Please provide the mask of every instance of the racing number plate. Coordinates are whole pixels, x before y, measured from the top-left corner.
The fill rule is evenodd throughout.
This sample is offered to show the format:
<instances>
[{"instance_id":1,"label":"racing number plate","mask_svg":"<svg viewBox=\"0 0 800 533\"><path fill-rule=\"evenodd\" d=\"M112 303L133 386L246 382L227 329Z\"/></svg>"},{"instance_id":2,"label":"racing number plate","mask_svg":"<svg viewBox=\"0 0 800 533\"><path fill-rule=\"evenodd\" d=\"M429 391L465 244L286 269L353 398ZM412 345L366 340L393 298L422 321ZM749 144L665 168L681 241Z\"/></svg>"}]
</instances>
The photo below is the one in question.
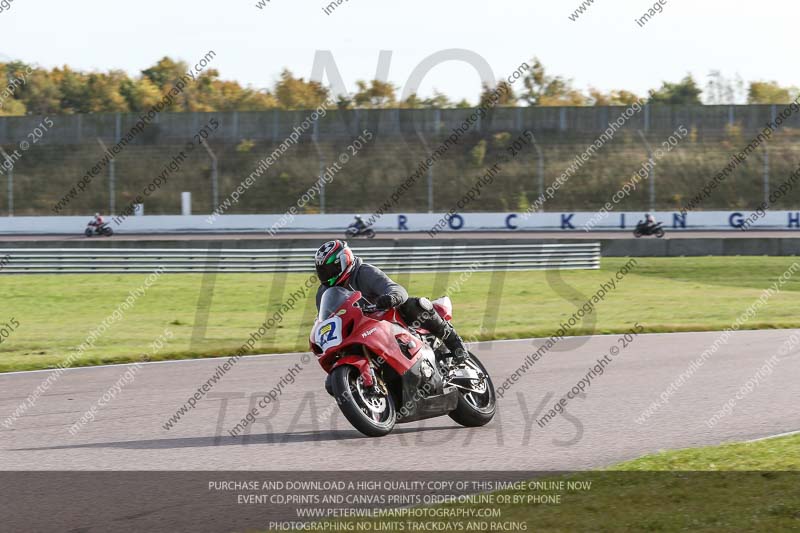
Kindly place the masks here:
<instances>
[{"instance_id":1,"label":"racing number plate","mask_svg":"<svg viewBox=\"0 0 800 533\"><path fill-rule=\"evenodd\" d=\"M319 324L315 334L316 344L324 351L330 348L340 345L342 342L342 324L341 317L335 316Z\"/></svg>"}]
</instances>

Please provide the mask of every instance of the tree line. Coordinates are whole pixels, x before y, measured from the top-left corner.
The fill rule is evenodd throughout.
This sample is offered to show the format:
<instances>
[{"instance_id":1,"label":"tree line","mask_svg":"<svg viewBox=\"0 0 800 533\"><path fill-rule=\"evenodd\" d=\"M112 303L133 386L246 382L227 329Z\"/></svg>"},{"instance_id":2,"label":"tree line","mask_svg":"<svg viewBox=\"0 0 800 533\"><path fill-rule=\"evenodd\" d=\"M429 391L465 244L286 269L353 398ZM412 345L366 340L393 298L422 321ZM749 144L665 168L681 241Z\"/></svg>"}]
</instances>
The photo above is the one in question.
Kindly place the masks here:
<instances>
[{"instance_id":1,"label":"tree line","mask_svg":"<svg viewBox=\"0 0 800 533\"><path fill-rule=\"evenodd\" d=\"M132 77L123 71L83 72L66 66L47 69L17 61L0 64L0 78L6 84L0 88L0 116L130 112L140 112L151 108L189 68L185 62L166 57ZM586 91L576 88L572 79L549 74L535 57L521 85L516 91L509 86L498 106L592 106L627 105L643 100L653 104L786 104L797 96L798 88L784 87L773 81L754 81L746 83L740 78L727 78L718 71L710 72L704 85L689 75L678 81L664 82L644 96L622 89L605 92L591 87ZM221 79L217 69L207 69L167 108L165 112L206 112L284 110L308 109L317 107L329 97L329 90L320 83L306 80L285 69L271 88L245 87L236 81ZM355 92L337 97L339 108L454 108L475 106L467 100L454 101L439 91L428 97L413 95L404 100L398 99L398 87L378 80L358 80ZM491 95L493 88L484 87L477 100L481 103Z\"/></svg>"}]
</instances>

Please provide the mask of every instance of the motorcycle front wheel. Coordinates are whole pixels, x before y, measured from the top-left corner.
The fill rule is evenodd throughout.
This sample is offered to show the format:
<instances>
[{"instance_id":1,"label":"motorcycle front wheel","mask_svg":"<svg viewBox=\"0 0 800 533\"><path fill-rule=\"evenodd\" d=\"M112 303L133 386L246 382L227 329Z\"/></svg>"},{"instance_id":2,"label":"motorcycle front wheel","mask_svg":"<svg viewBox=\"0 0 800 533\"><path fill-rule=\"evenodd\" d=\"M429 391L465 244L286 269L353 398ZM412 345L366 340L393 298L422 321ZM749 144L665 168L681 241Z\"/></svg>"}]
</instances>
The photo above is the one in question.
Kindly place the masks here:
<instances>
[{"instance_id":1,"label":"motorcycle front wheel","mask_svg":"<svg viewBox=\"0 0 800 533\"><path fill-rule=\"evenodd\" d=\"M470 352L465 365L484 377L479 380L471 380L468 391L463 385L458 388L459 397L456 409L449 413L450 418L459 424L466 427L477 427L486 425L492 420L496 411L496 397L494 388L489 374L476 355Z\"/></svg>"},{"instance_id":2,"label":"motorcycle front wheel","mask_svg":"<svg viewBox=\"0 0 800 533\"><path fill-rule=\"evenodd\" d=\"M103 229L103 235L109 237L113 236L114 233L112 228L108 228L108 227Z\"/></svg>"},{"instance_id":3,"label":"motorcycle front wheel","mask_svg":"<svg viewBox=\"0 0 800 533\"><path fill-rule=\"evenodd\" d=\"M87 228L84 233L86 237L92 237L93 235L93 231L91 228Z\"/></svg>"},{"instance_id":4,"label":"motorcycle front wheel","mask_svg":"<svg viewBox=\"0 0 800 533\"><path fill-rule=\"evenodd\" d=\"M665 232L662 228L658 228L658 229L656 232L656 237L658 238L662 238L665 236Z\"/></svg>"},{"instance_id":5,"label":"motorcycle front wheel","mask_svg":"<svg viewBox=\"0 0 800 533\"><path fill-rule=\"evenodd\" d=\"M372 229L368 229L366 231L365 229L364 235L367 237L365 238L371 239L375 237L375 233Z\"/></svg>"},{"instance_id":6,"label":"motorcycle front wheel","mask_svg":"<svg viewBox=\"0 0 800 533\"><path fill-rule=\"evenodd\" d=\"M343 365L334 369L331 375L331 386L334 397L343 414L355 429L368 437L379 437L384 436L391 432L395 425L396 421L395 405L390 391L383 393L377 390L366 388L357 367L349 365Z\"/></svg>"}]
</instances>

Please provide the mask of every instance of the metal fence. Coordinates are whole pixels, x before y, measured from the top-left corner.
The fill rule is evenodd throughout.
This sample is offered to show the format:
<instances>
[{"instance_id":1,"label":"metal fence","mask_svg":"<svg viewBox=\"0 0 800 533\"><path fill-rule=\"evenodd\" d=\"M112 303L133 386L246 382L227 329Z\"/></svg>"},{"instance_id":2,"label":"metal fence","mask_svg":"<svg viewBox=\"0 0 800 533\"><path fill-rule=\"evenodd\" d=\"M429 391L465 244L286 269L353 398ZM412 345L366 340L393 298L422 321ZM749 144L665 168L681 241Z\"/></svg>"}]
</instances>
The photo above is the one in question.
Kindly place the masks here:
<instances>
[{"instance_id":1,"label":"metal fence","mask_svg":"<svg viewBox=\"0 0 800 533\"><path fill-rule=\"evenodd\" d=\"M311 111L293 111L276 110L258 112L158 113L136 142L140 144L180 144L191 138L212 116L220 122L220 130L214 135L219 143L235 143L243 139L280 143L311 115ZM428 134L440 134L459 127L476 110L471 108L453 109L375 109L331 110L314 124L314 132L321 138L349 138L366 128L383 135L400 137L416 131ZM721 105L647 106L628 121L628 128L651 132L670 132L681 125L694 129L701 135L719 135L734 126L748 132L763 128L768 121L773 121L784 106L772 105ZM474 126L475 131L485 134L528 129L536 133L595 134L604 130L626 110L625 106L602 107L521 107L495 108ZM42 144L69 145L102 142L113 144L123 137L140 119L139 113L114 114L68 115L53 117L54 125L41 140ZM0 145L16 144L41 123L44 116L0 117ZM784 128L800 128L800 114L795 114L784 121Z\"/></svg>"},{"instance_id":2,"label":"metal fence","mask_svg":"<svg viewBox=\"0 0 800 533\"><path fill-rule=\"evenodd\" d=\"M308 123L301 138L263 168L263 161L284 146L285 139L310 116L307 111L160 114L111 158L108 151L139 118L135 115L78 115L53 117L52 125L34 144L28 135L42 124L41 117L0 117L0 163L13 161L0 169L0 216L53 215L53 210L92 170L94 179L55 213L61 215L120 214L143 198L145 215L181 215L181 193L191 192L193 214L284 214L316 186L321 190L297 211L302 214L354 212L374 213L448 141L448 136L472 113L471 109L417 110L334 110L316 122ZM540 209L544 211L597 211L682 126L688 133L675 148L661 158L644 183L614 206L615 211L678 210L745 148L760 128L782 110L782 106L646 106L627 120L611 140L578 165L576 171ZM480 200L464 206L465 211L526 211L551 184L566 172L622 111L623 107L496 108L447 149L386 212L444 212L454 209L488 167L508 156L507 148L530 130L536 138L505 164L492 186L482 189ZM741 163L702 205L701 209L754 209L798 169L797 145L800 138L800 112L785 119L779 131ZM796 209L800 202L797 187L769 206L774 209ZM186 147L212 120L219 125L201 146ZM349 147L365 128L374 134L356 156ZM345 157L330 184L317 182ZM264 171L242 192L242 183L259 169ZM143 194L164 173L167 177L152 194ZM19 147L30 140L27 151Z\"/></svg>"},{"instance_id":3,"label":"metal fence","mask_svg":"<svg viewBox=\"0 0 800 533\"><path fill-rule=\"evenodd\" d=\"M245 273L312 272L314 249L91 249L58 248L54 249L3 249L4 261L0 274L53 274L148 273L159 269L165 273L203 273L208 272ZM389 272L456 272L473 271L571 269L598 269L600 265L600 243L579 243L575 244L546 244L416 247L367 247L353 250L364 260Z\"/></svg>"}]
</instances>

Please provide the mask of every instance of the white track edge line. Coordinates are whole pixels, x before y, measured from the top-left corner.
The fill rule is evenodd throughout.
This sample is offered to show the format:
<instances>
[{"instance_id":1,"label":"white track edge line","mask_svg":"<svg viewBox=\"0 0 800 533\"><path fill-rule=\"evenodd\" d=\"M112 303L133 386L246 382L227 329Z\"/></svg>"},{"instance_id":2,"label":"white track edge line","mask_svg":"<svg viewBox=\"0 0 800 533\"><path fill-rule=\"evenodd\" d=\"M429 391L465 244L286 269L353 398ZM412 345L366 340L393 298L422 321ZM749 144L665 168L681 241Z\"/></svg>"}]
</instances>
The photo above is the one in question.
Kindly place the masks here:
<instances>
[{"instance_id":1,"label":"white track edge line","mask_svg":"<svg viewBox=\"0 0 800 533\"><path fill-rule=\"evenodd\" d=\"M747 443L751 443L774 439L782 437L800 434L800 430L795 430L797 431L792 431L768 436L750 440L744 441Z\"/></svg>"}]
</instances>

